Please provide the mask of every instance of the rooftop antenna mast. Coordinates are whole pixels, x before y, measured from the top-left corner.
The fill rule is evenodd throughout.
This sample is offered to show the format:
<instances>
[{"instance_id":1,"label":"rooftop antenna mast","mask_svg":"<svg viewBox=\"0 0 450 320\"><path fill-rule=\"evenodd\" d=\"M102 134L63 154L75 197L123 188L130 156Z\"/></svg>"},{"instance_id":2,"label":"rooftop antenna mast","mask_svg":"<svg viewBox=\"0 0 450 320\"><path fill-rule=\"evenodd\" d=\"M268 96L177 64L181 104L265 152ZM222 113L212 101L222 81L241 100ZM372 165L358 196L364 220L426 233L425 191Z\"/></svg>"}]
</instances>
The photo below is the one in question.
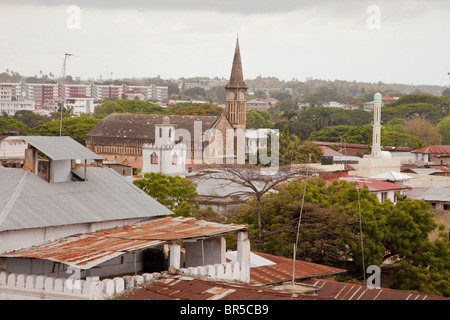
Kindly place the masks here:
<instances>
[{"instance_id":1,"label":"rooftop antenna mast","mask_svg":"<svg viewBox=\"0 0 450 320\"><path fill-rule=\"evenodd\" d=\"M301 206L300 211L298 224L297 228L296 241L294 245L293 252L293 265L292 282L292 286L296 285L295 284L295 266L297 254L297 250L299 234L302 216L305 196L307 183L308 177L308 171L309 167L307 164L306 169L306 175L304 184L304 188L302 198ZM310 161L308 162L311 162L311 155L309 155Z\"/></svg>"},{"instance_id":2,"label":"rooftop antenna mast","mask_svg":"<svg viewBox=\"0 0 450 320\"><path fill-rule=\"evenodd\" d=\"M65 80L66 74L65 76L66 70L66 65L67 59L68 57L73 55L74 54L66 53L65 53L63 66L62 83L61 81L62 93L62 99L60 107L60 137L62 134L62 127L63 111L63 107L65 103Z\"/></svg>"},{"instance_id":3,"label":"rooftop antenna mast","mask_svg":"<svg viewBox=\"0 0 450 320\"><path fill-rule=\"evenodd\" d=\"M356 187L358 198L358 209L359 213L360 233L360 240L361 248L362 260L363 276L364 280L365 296L366 301L367 299L367 290L366 273L364 257L364 250L363 239L362 220L361 212L360 195L360 188L357 180L354 176L355 184L356 182Z\"/></svg>"}]
</instances>

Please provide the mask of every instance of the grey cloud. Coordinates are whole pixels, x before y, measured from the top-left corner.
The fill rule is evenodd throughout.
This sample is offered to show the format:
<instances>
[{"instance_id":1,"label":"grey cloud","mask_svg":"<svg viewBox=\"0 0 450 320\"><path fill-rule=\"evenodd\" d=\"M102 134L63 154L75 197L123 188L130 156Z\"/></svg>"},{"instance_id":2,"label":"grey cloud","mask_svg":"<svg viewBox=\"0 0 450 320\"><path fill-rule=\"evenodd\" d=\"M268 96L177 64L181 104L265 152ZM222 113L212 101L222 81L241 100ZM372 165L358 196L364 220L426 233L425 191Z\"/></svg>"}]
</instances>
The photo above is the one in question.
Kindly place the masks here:
<instances>
[{"instance_id":1,"label":"grey cloud","mask_svg":"<svg viewBox=\"0 0 450 320\"><path fill-rule=\"evenodd\" d=\"M205 11L212 11L228 13L254 14L267 13L280 13L293 11L303 9L307 10L313 7L319 7L331 5L335 6L336 3L350 2L355 4L362 2L355 0L338 1L326 0L318 1L296 0L280 0L276 1L258 0L221 0L217 1L209 0L192 0L188 1L174 0L169 1L153 0L130 0L126 1L120 0L103 1L97 0L41 0L37 2L32 0L3 0L2 4L23 5L54 6L75 5L82 7L102 9L123 9L146 10L182 10Z\"/></svg>"}]
</instances>

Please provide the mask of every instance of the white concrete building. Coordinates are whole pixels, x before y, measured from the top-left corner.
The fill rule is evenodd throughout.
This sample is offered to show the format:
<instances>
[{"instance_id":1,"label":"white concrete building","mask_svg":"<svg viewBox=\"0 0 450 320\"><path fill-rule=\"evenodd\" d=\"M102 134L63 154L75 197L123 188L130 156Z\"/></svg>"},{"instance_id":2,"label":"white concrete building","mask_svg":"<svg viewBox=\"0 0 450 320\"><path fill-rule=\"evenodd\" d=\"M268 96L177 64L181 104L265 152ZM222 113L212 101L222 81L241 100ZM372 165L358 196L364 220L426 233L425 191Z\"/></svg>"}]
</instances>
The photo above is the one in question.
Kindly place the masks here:
<instances>
[{"instance_id":1,"label":"white concrete building","mask_svg":"<svg viewBox=\"0 0 450 320\"><path fill-rule=\"evenodd\" d=\"M95 111L95 107L98 105L93 98L87 96L81 95L74 95L65 99L65 108L72 111L73 115L78 116L82 115L83 114L91 114Z\"/></svg>"},{"instance_id":2,"label":"white concrete building","mask_svg":"<svg viewBox=\"0 0 450 320\"><path fill-rule=\"evenodd\" d=\"M172 212L111 169L101 167L101 158L69 137L50 137L20 136L31 147L26 150L24 168L0 168L0 262L0 299L107 299L151 278L151 273L166 271L168 266L180 270L209 270L213 279L225 278L249 283L250 274L249 267L250 246L245 225L227 225L181 217L169 217ZM237 233L238 261L232 265L226 263L224 234ZM233 267L233 274L216 271L219 265L223 270ZM38 152L47 158L37 157ZM185 240L183 251L180 244ZM88 167L88 161L95 161Z\"/></svg>"},{"instance_id":3,"label":"white concrete building","mask_svg":"<svg viewBox=\"0 0 450 320\"><path fill-rule=\"evenodd\" d=\"M14 116L17 111L26 111L24 110L35 111L35 104L33 100L21 97L17 98L14 93L14 89L11 87L4 87L0 86L0 115L4 113L10 116Z\"/></svg>"},{"instance_id":4,"label":"white concrete building","mask_svg":"<svg viewBox=\"0 0 450 320\"><path fill-rule=\"evenodd\" d=\"M184 143L175 144L175 125L170 123L169 117L163 117L163 124L158 124L154 126L155 134L155 144L144 144L142 149L143 159L142 173L144 174L150 172L160 173L173 176L173 175L186 176L186 165L187 149Z\"/></svg>"},{"instance_id":5,"label":"white concrete building","mask_svg":"<svg viewBox=\"0 0 450 320\"><path fill-rule=\"evenodd\" d=\"M356 171L349 172L350 175L356 175L362 177L369 177L387 171L400 171L401 163L401 157L392 157L390 152L381 150L381 115L382 97L380 93L376 93L374 96L374 106L373 134L372 151L371 155L367 155L360 159Z\"/></svg>"},{"instance_id":6,"label":"white concrete building","mask_svg":"<svg viewBox=\"0 0 450 320\"><path fill-rule=\"evenodd\" d=\"M27 143L21 139L16 136L12 135L0 135L0 159L24 159L25 150L27 147Z\"/></svg>"}]
</instances>

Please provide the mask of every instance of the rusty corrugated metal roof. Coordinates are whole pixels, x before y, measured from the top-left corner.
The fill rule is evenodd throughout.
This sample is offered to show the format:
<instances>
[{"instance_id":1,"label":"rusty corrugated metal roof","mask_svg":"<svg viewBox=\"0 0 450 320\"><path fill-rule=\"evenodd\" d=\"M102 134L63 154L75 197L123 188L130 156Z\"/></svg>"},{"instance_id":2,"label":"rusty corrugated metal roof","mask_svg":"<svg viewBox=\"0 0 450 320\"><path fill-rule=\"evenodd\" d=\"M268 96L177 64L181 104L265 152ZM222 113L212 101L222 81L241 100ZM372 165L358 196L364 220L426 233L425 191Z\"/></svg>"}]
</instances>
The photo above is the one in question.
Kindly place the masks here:
<instances>
[{"instance_id":1,"label":"rusty corrugated metal roof","mask_svg":"<svg viewBox=\"0 0 450 320\"><path fill-rule=\"evenodd\" d=\"M412 153L431 154L449 154L450 152L450 145L431 145L433 146L429 146L418 149L412 151Z\"/></svg>"},{"instance_id":2,"label":"rusty corrugated metal roof","mask_svg":"<svg viewBox=\"0 0 450 320\"><path fill-rule=\"evenodd\" d=\"M375 288L366 290L365 286L354 284L338 282L328 280L308 279L301 282L317 287L322 288L318 292L318 297L329 298L333 298L339 300L415 300L450 300L449 298L429 294L384 288Z\"/></svg>"},{"instance_id":3,"label":"rusty corrugated metal roof","mask_svg":"<svg viewBox=\"0 0 450 320\"><path fill-rule=\"evenodd\" d=\"M250 268L250 283L253 285L258 285L282 282L292 280L293 270L293 259L280 256L277 256L259 252L252 252L275 263L274 264ZM298 260L296 260L295 267L295 279L301 279L315 277L329 276L335 274L346 272L347 270L319 264Z\"/></svg>"},{"instance_id":4,"label":"rusty corrugated metal roof","mask_svg":"<svg viewBox=\"0 0 450 320\"><path fill-rule=\"evenodd\" d=\"M136 289L117 298L117 300L333 300L331 299L310 295L288 292L261 287L242 284L222 282L176 275L159 279L146 284L143 288Z\"/></svg>"},{"instance_id":5,"label":"rusty corrugated metal roof","mask_svg":"<svg viewBox=\"0 0 450 320\"><path fill-rule=\"evenodd\" d=\"M1 254L0 257L15 257L44 259L59 262L83 269L89 269L101 263L126 253L162 244L168 241L216 236L247 229L245 225L227 224L222 224L182 217L167 217L148 222L140 225L128 226L85 234L74 235L54 242Z\"/></svg>"}]
</instances>

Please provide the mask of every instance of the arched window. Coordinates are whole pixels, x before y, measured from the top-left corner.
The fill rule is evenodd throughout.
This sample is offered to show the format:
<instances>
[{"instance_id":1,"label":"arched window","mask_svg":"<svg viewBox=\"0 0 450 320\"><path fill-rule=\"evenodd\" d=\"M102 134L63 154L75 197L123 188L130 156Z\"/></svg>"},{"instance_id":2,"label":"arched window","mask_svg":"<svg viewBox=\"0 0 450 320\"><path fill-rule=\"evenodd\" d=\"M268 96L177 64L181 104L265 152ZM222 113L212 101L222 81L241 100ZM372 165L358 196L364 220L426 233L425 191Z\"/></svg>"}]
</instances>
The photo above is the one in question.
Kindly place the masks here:
<instances>
[{"instance_id":1,"label":"arched window","mask_svg":"<svg viewBox=\"0 0 450 320\"><path fill-rule=\"evenodd\" d=\"M169 129L168 133L168 137L171 138L171 129Z\"/></svg>"},{"instance_id":2,"label":"arched window","mask_svg":"<svg viewBox=\"0 0 450 320\"><path fill-rule=\"evenodd\" d=\"M176 165L178 162L178 157L177 153L174 153L172 157L172 165Z\"/></svg>"},{"instance_id":3,"label":"arched window","mask_svg":"<svg viewBox=\"0 0 450 320\"><path fill-rule=\"evenodd\" d=\"M159 137L162 138L162 128L159 128Z\"/></svg>"},{"instance_id":4,"label":"arched window","mask_svg":"<svg viewBox=\"0 0 450 320\"><path fill-rule=\"evenodd\" d=\"M158 164L158 157L156 153L154 151L151 155L151 164Z\"/></svg>"}]
</instances>

